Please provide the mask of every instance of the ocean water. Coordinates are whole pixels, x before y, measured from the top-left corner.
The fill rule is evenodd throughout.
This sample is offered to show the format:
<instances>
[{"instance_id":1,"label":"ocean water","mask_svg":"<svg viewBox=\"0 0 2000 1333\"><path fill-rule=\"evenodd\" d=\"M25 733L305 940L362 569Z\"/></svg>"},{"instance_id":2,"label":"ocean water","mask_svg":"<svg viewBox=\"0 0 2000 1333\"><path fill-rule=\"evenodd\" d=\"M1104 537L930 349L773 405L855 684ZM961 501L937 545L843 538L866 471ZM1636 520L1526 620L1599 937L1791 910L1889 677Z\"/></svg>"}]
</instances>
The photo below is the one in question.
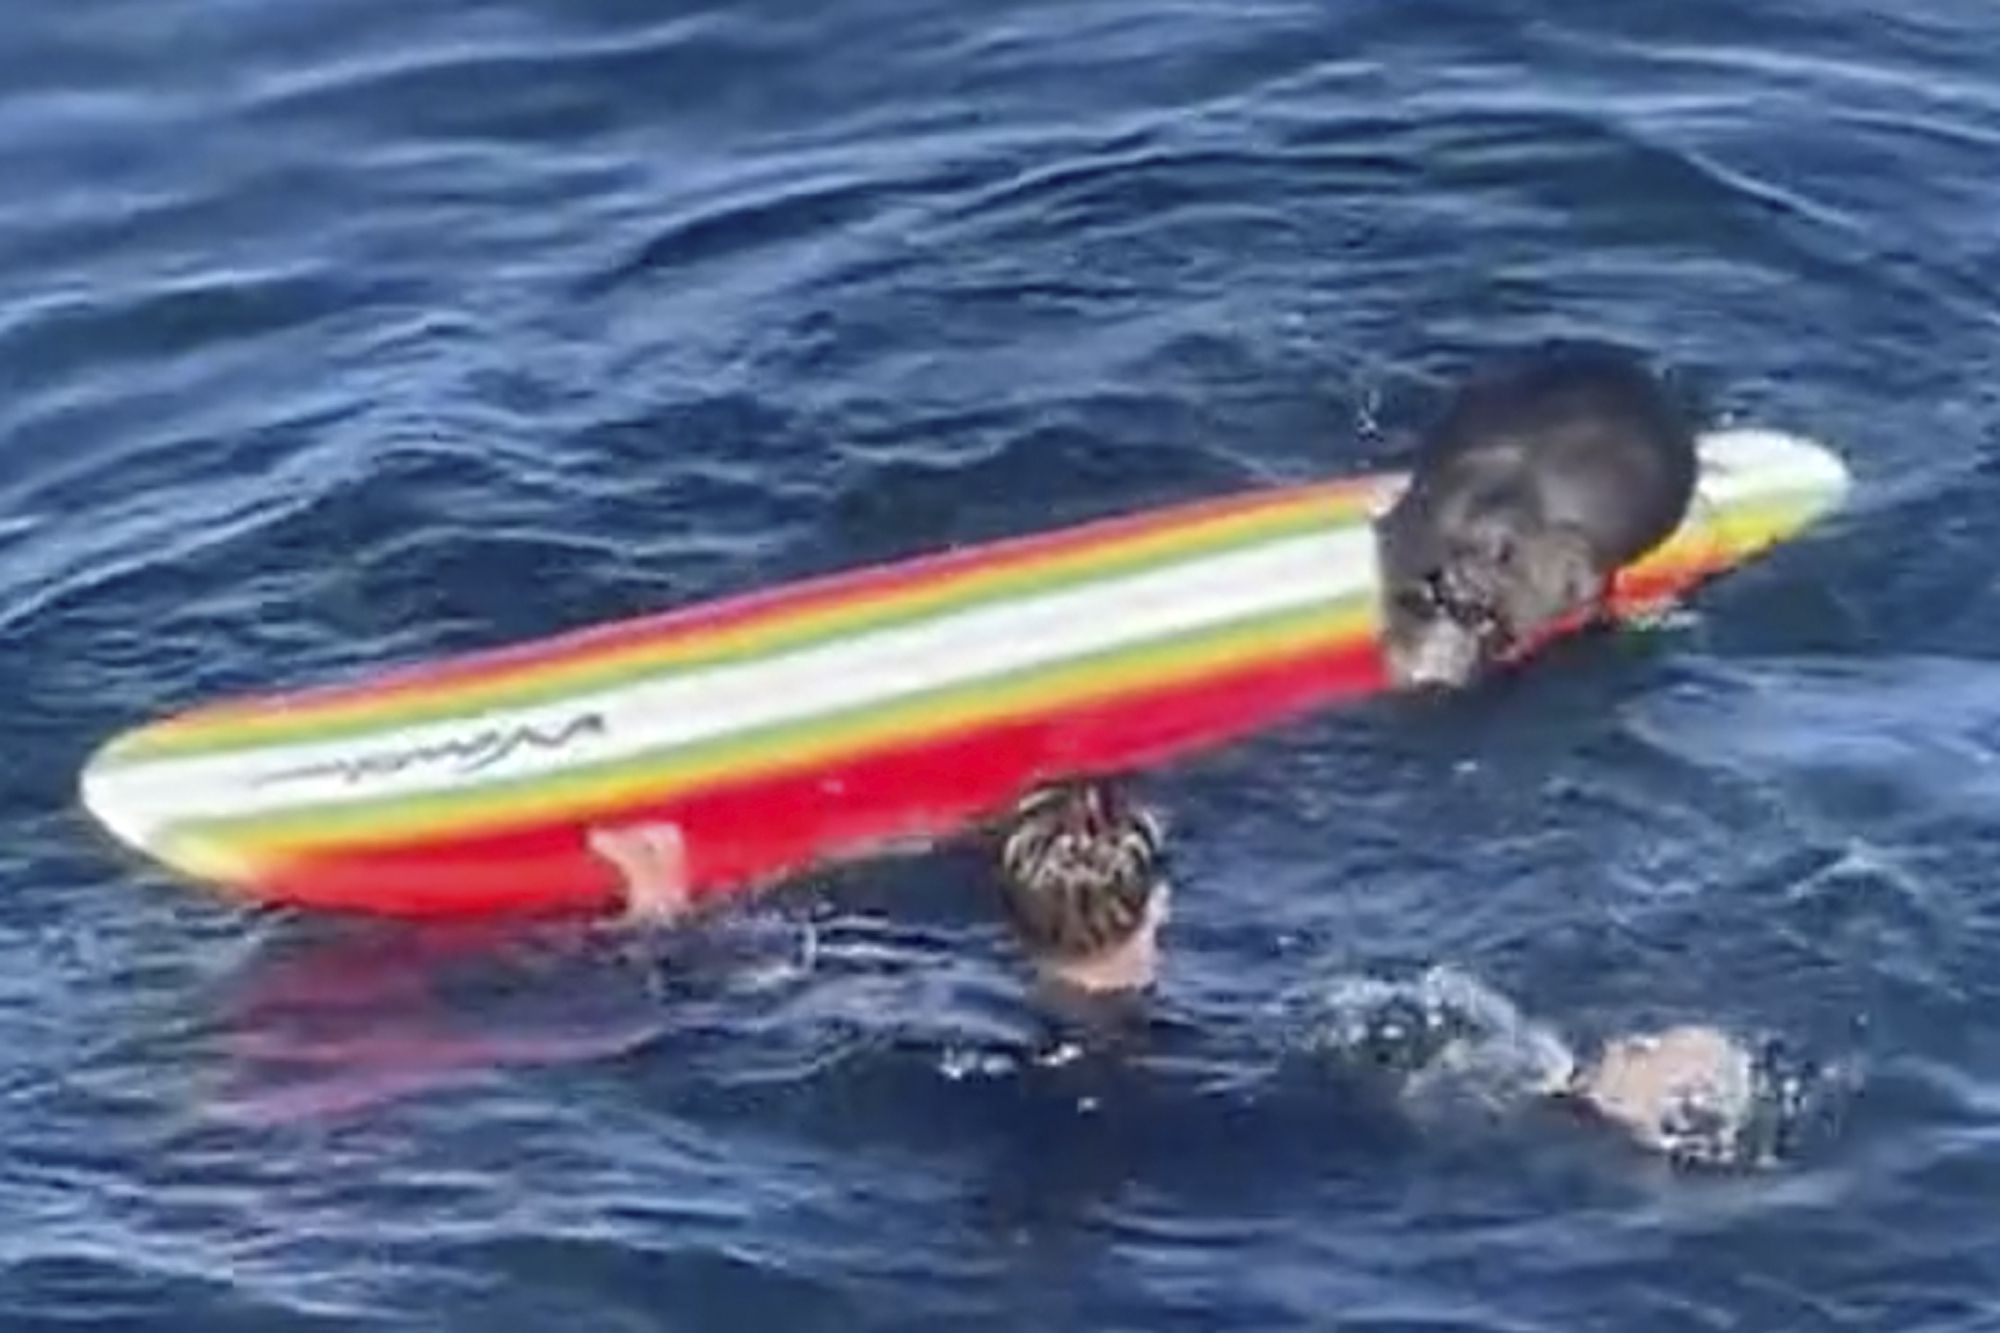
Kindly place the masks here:
<instances>
[{"instance_id":1,"label":"ocean water","mask_svg":"<svg viewBox=\"0 0 2000 1333\"><path fill-rule=\"evenodd\" d=\"M29 1329L803 1329L1964 1330L2000 1327L2000 612L2000 26L1980 0L1607 6L1578 0L752 1L708 7L632 0L96 0L17 6L0 56L0 1143L0 1325ZM560 630L802 574L1144 505L1391 463L1452 376L1490 350L1567 333L1648 347L1723 417L1797 429L1835 444L1859 476L1848 511L1652 631L1567 646L1520 679L1443 707L1373 706L1329 714L1149 778L1173 825L1181 885L1156 1026L1108 1048L1049 1041L965 850L819 876L699 935L649 941L576 926L435 931L254 913L169 882L107 848L74 806L78 763L108 733L196 700ZM1780 1040L1841 1077L1838 1114L1775 1170L1679 1173L1560 1116L1424 1108L1331 1070L1316 1028L1327 998L1440 963L1582 1045L1630 1026L1697 1019Z\"/></svg>"}]
</instances>

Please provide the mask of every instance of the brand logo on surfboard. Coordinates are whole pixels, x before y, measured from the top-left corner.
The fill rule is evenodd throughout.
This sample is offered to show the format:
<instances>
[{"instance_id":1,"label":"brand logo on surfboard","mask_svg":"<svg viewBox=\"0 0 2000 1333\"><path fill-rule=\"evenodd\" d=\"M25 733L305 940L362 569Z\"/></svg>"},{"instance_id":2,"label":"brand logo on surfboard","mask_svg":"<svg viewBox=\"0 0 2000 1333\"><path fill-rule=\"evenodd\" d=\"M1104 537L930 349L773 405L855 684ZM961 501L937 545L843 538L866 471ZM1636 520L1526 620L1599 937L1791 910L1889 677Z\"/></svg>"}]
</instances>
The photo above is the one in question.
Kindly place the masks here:
<instances>
[{"instance_id":1,"label":"brand logo on surfboard","mask_svg":"<svg viewBox=\"0 0 2000 1333\"><path fill-rule=\"evenodd\" d=\"M483 772L526 749L553 751L562 749L585 737L602 737L608 730L603 715L594 711L577 715L559 726L547 729L527 725L492 727L466 736L454 737L400 749L377 751L319 761L260 776L253 785L266 787L333 778L352 786L422 768L445 768L456 775L467 776Z\"/></svg>"}]
</instances>

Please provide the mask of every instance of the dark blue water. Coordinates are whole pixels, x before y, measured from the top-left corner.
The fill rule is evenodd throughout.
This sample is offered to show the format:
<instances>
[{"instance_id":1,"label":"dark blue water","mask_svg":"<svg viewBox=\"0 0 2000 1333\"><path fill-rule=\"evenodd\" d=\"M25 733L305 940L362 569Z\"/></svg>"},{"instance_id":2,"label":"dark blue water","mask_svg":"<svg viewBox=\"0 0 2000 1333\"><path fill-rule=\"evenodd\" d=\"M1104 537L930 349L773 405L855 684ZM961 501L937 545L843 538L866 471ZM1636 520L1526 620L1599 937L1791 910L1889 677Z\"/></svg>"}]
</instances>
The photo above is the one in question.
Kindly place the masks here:
<instances>
[{"instance_id":1,"label":"dark blue water","mask_svg":"<svg viewBox=\"0 0 2000 1333\"><path fill-rule=\"evenodd\" d=\"M1607 6L1578 0L746 3L711 9L623 0L97 0L16 6L0 49L0 831L0 1322L16 1328L329 1329L1981 1329L2000 1322L2000 824L2000 229L2000 30L1983 0ZM1572 646L1522 681L1444 709L1356 709L1158 776L1182 875L1161 1033L1126 1050L1053 1059L966 853L829 875L705 936L659 944L570 930L442 935L252 915L111 854L73 809L77 764L109 732L211 695L544 633L799 574L1166 500L1387 462L1451 376L1486 349L1571 332L1646 345L1729 414L1836 442L1861 478L1850 511L1650 635ZM1581 1040L1632 1024L1705 1018L1860 1072L1837 1128L1777 1172L1692 1179L1561 1121L1412 1118L1317 1069L1295 1000L1335 981L1438 962L1465 968Z\"/></svg>"}]
</instances>

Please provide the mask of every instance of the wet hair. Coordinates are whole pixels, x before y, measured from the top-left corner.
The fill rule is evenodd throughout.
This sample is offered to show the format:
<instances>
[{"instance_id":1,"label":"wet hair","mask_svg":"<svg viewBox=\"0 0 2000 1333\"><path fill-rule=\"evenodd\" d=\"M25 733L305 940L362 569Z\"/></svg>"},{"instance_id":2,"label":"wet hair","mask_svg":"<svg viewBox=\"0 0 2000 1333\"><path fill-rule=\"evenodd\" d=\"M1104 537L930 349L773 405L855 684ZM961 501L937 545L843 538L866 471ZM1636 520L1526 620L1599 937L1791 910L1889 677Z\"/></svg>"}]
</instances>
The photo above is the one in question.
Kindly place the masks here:
<instances>
[{"instance_id":1,"label":"wet hair","mask_svg":"<svg viewBox=\"0 0 2000 1333\"><path fill-rule=\"evenodd\" d=\"M1077 782L1041 788L1021 800L1004 831L1000 849L1000 888L1006 915L1025 948L1036 955L1069 960L1087 958L1126 943L1145 926L1152 901L1162 882L1161 832L1153 815L1114 786L1101 782Z\"/></svg>"}]
</instances>

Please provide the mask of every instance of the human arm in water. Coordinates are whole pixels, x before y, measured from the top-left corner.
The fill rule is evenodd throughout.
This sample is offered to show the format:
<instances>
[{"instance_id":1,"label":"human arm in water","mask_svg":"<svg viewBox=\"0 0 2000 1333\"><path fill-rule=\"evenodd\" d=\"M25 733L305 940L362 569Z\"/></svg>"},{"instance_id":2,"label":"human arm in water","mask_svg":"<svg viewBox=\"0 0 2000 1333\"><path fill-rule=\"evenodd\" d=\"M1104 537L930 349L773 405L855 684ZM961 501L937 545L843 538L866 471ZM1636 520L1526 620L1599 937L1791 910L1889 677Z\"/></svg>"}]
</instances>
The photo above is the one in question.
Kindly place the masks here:
<instances>
[{"instance_id":1,"label":"human arm in water","mask_svg":"<svg viewBox=\"0 0 2000 1333\"><path fill-rule=\"evenodd\" d=\"M1777 1049L1753 1045L1713 1025L1690 1024L1615 1036L1585 1059L1550 1026L1523 1016L1511 1001L1466 972L1436 966L1413 979L1346 978L1335 986L1319 1025L1322 1048L1390 1075L1406 1094L1425 1099L1441 1091L1500 1108L1537 1100L1570 1107L1644 1148L1686 1165L1761 1165L1786 1155L1816 1096L1817 1079L1810 1068L1792 1068Z\"/></svg>"}]
</instances>

